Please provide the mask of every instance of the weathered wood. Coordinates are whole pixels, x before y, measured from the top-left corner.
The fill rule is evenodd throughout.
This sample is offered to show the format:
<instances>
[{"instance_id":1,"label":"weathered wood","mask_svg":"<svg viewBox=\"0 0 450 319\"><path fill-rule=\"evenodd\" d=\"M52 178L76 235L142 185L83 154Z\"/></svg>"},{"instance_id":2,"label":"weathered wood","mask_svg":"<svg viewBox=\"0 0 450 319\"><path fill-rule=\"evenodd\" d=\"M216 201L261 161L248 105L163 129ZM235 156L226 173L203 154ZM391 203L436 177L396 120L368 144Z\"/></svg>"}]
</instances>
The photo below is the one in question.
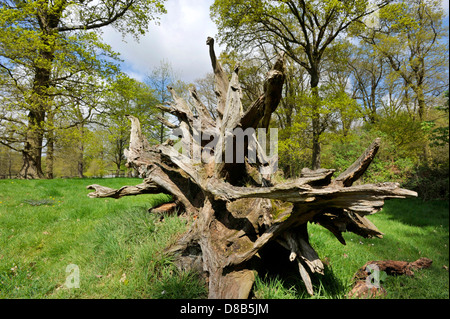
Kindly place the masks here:
<instances>
[{"instance_id":1,"label":"weathered wood","mask_svg":"<svg viewBox=\"0 0 450 319\"><path fill-rule=\"evenodd\" d=\"M285 80L284 59L284 54L279 54L276 61L271 69L266 76L264 87L264 93L257 99L256 99L242 116L240 122L240 126L244 129L251 128L255 129L259 127L266 128L267 130L271 114L275 111L278 106L281 99L283 85Z\"/></svg>"},{"instance_id":2,"label":"weathered wood","mask_svg":"<svg viewBox=\"0 0 450 319\"><path fill-rule=\"evenodd\" d=\"M165 191L164 189L155 183L147 181L141 184L134 186L124 186L119 189L114 189L94 184L87 186L87 189L94 189L95 191L88 194L89 197L94 198L103 198L107 197L116 198L120 198L126 196L134 196L142 194L153 194L164 193Z\"/></svg>"},{"instance_id":3,"label":"weathered wood","mask_svg":"<svg viewBox=\"0 0 450 319\"><path fill-rule=\"evenodd\" d=\"M268 128L271 116L280 102L285 75L283 54L279 55L264 83L264 93L243 112L237 66L229 81L214 52L214 39L208 38L207 42L214 74L218 116L215 121L200 99L194 87L189 89L192 106L184 100L171 88L167 88L172 96L172 103L157 107L177 117L179 123L173 123L161 118L162 124L177 130L174 134L183 134L181 144L171 140L159 145L151 146L142 133L139 120L130 115L131 126L130 145L125 152L128 167L134 167L144 179L143 183L135 186L125 186L117 190L92 184L88 188L96 190L89 197L119 197L149 193L164 193L172 195L174 203L167 206L171 209L178 207L194 217L190 228L173 246L166 248L166 253L173 255L177 267L182 270L195 270L207 277L210 298L248 298L255 278L255 274L261 263L258 252L270 242L278 242L290 252L289 260L297 263L299 272L309 294L314 295L311 276L324 273L324 266L317 253L310 244L307 229L308 222L314 222L331 231L341 243L345 244L343 233L349 231L364 237L382 237L382 233L365 216L379 212L387 199L413 197L418 193L403 189L396 183L383 183L360 185L353 185L363 174L372 161L380 145L380 139L375 140L354 164L333 180L334 169L302 170L300 178L292 179L277 184L272 181L270 168L277 162L258 153L255 163L249 163L248 155L261 149L254 137L245 140L245 161L238 161L233 148L233 158L227 164L213 160L224 156L225 137L235 129ZM211 147L209 142L217 138L222 149ZM206 151L210 156L208 161L200 160L198 155ZM211 137L199 140L199 132ZM183 150L176 149L180 144Z\"/></svg>"},{"instance_id":4,"label":"weathered wood","mask_svg":"<svg viewBox=\"0 0 450 319\"><path fill-rule=\"evenodd\" d=\"M264 87L264 115L261 121L261 127L267 129L269 128L269 124L271 119L271 116L278 106L282 96L282 89L284 82L285 78L284 65L284 53L281 53L276 60L274 65L268 75Z\"/></svg>"},{"instance_id":5,"label":"weathered wood","mask_svg":"<svg viewBox=\"0 0 450 319\"><path fill-rule=\"evenodd\" d=\"M197 111L202 123L204 122L208 124L209 126L214 127L215 125L214 121L210 113L199 97L195 87L191 86L190 88L189 86L189 92L192 99L194 103L194 106Z\"/></svg>"},{"instance_id":6,"label":"weathered wood","mask_svg":"<svg viewBox=\"0 0 450 319\"><path fill-rule=\"evenodd\" d=\"M424 257L422 257L414 262L410 262L393 260L388 260L370 261L368 262L356 272L353 278L354 282L354 285L347 295L348 298L369 298L380 297L386 295L386 290L382 287L380 282L372 283L371 276L380 280L381 274L394 276L405 275L411 277L415 276L413 270L423 269L431 267L432 263L432 260ZM374 272L378 272L375 275Z\"/></svg>"},{"instance_id":7,"label":"weathered wood","mask_svg":"<svg viewBox=\"0 0 450 319\"><path fill-rule=\"evenodd\" d=\"M354 280L364 280L371 274L368 270L368 266L376 266L378 271L384 271L388 275L398 276L399 275L414 276L413 270L423 269L431 267L432 263L431 259L424 257L422 257L417 260L413 262L402 261L394 260L384 260L370 261L360 268L354 276Z\"/></svg>"},{"instance_id":8,"label":"weathered wood","mask_svg":"<svg viewBox=\"0 0 450 319\"><path fill-rule=\"evenodd\" d=\"M149 211L150 213L161 214L170 214L174 213L177 207L177 204L175 203L165 203L155 207L151 208Z\"/></svg>"},{"instance_id":9,"label":"weathered wood","mask_svg":"<svg viewBox=\"0 0 450 319\"><path fill-rule=\"evenodd\" d=\"M226 102L226 96L229 85L228 78L223 69L221 65L218 61L214 49L214 39L208 36L206 43L209 47L209 51L211 63L213 70L215 78L215 92L217 97L217 101L218 105L217 110L220 118L222 118Z\"/></svg>"},{"instance_id":10,"label":"weathered wood","mask_svg":"<svg viewBox=\"0 0 450 319\"><path fill-rule=\"evenodd\" d=\"M381 139L377 138L353 164L346 170L337 177L334 182L335 184L340 185L347 187L352 186L353 182L360 178L367 169L374 158L378 150L380 145Z\"/></svg>"},{"instance_id":11,"label":"weathered wood","mask_svg":"<svg viewBox=\"0 0 450 319\"><path fill-rule=\"evenodd\" d=\"M291 262L296 261L298 266L300 275L305 284L308 294L314 295L311 279L308 270L312 273L324 274L324 266L318 255L309 243L307 229L307 225L306 223L294 228L290 229L282 233L282 235L278 237L277 242L290 251L289 259Z\"/></svg>"},{"instance_id":12,"label":"weathered wood","mask_svg":"<svg viewBox=\"0 0 450 319\"><path fill-rule=\"evenodd\" d=\"M241 97L241 91L238 78L238 71L239 67L237 66L234 71L228 88L225 106L224 106L222 122L220 129L220 133L218 141L219 151L216 152L215 167L215 176L218 178L224 178L233 181L238 179L232 176L234 172L241 171L236 175L241 175L245 170L245 164L243 163L239 164L232 161L225 156L227 150L231 147L235 148L236 146L233 138L232 131L240 121L243 110L242 111ZM237 154L236 153L233 148L233 154Z\"/></svg>"}]
</instances>

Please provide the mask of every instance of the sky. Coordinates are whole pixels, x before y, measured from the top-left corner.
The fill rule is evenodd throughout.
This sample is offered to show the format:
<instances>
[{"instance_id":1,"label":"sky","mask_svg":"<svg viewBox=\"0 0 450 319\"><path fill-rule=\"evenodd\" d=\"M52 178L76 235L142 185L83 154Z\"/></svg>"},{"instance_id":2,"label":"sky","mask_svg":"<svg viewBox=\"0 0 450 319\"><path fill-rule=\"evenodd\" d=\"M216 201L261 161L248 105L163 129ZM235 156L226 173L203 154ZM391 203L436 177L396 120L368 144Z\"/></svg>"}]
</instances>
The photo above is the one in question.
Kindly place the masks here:
<instances>
[{"instance_id":1,"label":"sky","mask_svg":"<svg viewBox=\"0 0 450 319\"><path fill-rule=\"evenodd\" d=\"M167 0L165 4L167 13L160 17L160 24L156 25L151 21L146 35L141 37L138 44L132 37L125 37L126 43L122 41L122 35L111 29L104 30L103 40L111 46L115 52L119 52L121 58L124 62L121 69L130 76L142 82L151 71L159 66L162 60L170 63L173 70L182 81L190 82L203 77L212 70L206 40L208 36L215 37L217 30L215 24L211 21L209 8L215 0ZM216 55L220 53L222 49L216 44Z\"/></svg>"},{"instance_id":2,"label":"sky","mask_svg":"<svg viewBox=\"0 0 450 319\"><path fill-rule=\"evenodd\" d=\"M154 69L158 67L163 60L170 63L180 80L190 83L197 79L204 77L207 73L212 71L206 41L207 36L216 37L217 29L210 17L209 9L215 0L168 0L164 3L168 13L161 16L159 25L151 23L145 36L141 36L138 44L132 37L126 37L124 42L121 34L111 29L105 30L103 38L106 43L110 44L115 52L119 52L123 61L122 70L130 76L140 81L144 81L146 76ZM443 7L447 14L446 20L448 25L449 0L442 0ZM218 46L216 41L216 54L219 55L223 48Z\"/></svg>"}]
</instances>

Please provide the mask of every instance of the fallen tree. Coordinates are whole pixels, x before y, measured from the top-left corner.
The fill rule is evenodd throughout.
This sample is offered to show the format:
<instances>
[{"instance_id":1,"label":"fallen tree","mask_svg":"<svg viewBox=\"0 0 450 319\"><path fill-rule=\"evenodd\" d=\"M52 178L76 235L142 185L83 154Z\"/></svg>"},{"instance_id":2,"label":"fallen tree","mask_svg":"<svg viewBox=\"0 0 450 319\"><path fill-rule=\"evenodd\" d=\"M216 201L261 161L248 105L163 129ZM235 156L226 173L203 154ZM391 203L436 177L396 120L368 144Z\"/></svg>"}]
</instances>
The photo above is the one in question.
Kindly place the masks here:
<instances>
[{"instance_id":1,"label":"fallen tree","mask_svg":"<svg viewBox=\"0 0 450 319\"><path fill-rule=\"evenodd\" d=\"M125 186L117 190L95 185L87 186L96 191L88 195L93 198L106 197L119 198L123 196L153 193L166 193L172 195L176 203L185 213L196 217L189 229L167 252L173 255L180 268L185 269L195 268L206 274L209 290L209 298L248 298L261 260L259 251L270 242L275 242L290 251L289 259L298 265L299 272L309 294L314 294L310 274L323 274L324 266L318 255L309 242L307 223L316 223L331 231L341 243L345 244L342 232L351 231L363 237L380 237L384 235L366 217L381 210L386 199L418 196L415 192L402 189L395 183L385 183L362 185L353 185L367 169L377 152L381 142L377 138L353 165L333 180L333 169L303 170L300 178L274 183L271 178L276 169L276 156L266 156L263 145L267 138L261 132L257 138L256 129L268 129L271 116L280 102L285 75L283 54L279 55L267 75L264 85L264 93L244 111L241 102L237 66L229 79L216 58L213 39L208 37L207 42L215 77L218 115L215 121L201 101L194 88L189 89L191 104L179 97L173 89L169 87L174 102L167 106L159 107L178 119L178 124L166 123L183 137L180 141L169 140L162 144L153 146L143 137L138 118L128 116L132 124L129 150L125 151L128 166L135 168L144 179L143 183L135 186ZM249 133L243 137L237 133Z\"/></svg>"}]
</instances>

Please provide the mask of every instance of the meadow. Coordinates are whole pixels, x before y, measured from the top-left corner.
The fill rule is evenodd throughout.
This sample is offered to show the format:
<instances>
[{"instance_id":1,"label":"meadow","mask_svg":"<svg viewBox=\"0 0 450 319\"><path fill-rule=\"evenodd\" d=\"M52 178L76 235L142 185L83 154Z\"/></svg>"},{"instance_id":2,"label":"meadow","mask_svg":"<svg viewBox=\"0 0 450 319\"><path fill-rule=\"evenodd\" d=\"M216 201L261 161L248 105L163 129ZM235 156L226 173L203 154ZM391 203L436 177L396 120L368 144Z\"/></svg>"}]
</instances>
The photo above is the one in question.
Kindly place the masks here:
<instances>
[{"instance_id":1,"label":"meadow","mask_svg":"<svg viewBox=\"0 0 450 319\"><path fill-rule=\"evenodd\" d=\"M148 213L148 209L169 200L167 195L144 195L119 199L90 199L86 185L99 184L113 188L141 183L141 179L119 178L108 179L0 180L0 298L31 298L35 299L86 298L101 299L112 298L135 299L206 298L207 290L204 283L197 274L178 271L170 258L163 254L164 248L174 242L181 233L188 229L191 220L174 216L156 216ZM344 298L351 288L353 274L368 261L388 259L414 261L421 257L433 259L432 268L415 271L415 277L387 277L382 283L389 299L434 299L449 298L449 201L424 201L420 199L388 200L383 210L369 218L386 235L382 238L365 239L351 233L344 233L347 245L342 245L326 229L314 224L309 226L310 242L326 265L325 276L313 276L313 284L316 292L315 296L310 297L296 272L285 272L281 275L273 271L260 272L254 286L253 298L268 299ZM65 272L71 265L76 265L79 272L79 288L67 288L66 281L71 272Z\"/></svg>"}]
</instances>

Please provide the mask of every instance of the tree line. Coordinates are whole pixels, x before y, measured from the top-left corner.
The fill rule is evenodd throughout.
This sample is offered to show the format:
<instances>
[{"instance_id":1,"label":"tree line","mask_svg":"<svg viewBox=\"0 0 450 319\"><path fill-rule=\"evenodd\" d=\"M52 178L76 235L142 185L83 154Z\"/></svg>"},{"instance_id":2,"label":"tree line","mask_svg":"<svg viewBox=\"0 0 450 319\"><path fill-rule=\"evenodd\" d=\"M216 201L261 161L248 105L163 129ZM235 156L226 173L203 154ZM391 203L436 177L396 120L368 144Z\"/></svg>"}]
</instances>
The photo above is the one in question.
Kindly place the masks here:
<instances>
[{"instance_id":1,"label":"tree line","mask_svg":"<svg viewBox=\"0 0 450 319\"><path fill-rule=\"evenodd\" d=\"M365 174L368 181L397 180L427 197L448 197L448 23L444 22L445 15L440 1L428 0L398 1L297 1L293 0L275 1L258 0L244 1L216 0L211 8L211 14L219 29L219 38L228 50L221 56L229 61L229 68L241 60L243 96L252 95L251 101L261 93L261 79L253 79L254 70L270 66L276 52L284 51L288 60L288 73L281 104L272 120L272 126L280 128L279 142L280 165L285 177L299 176L302 167L317 169L321 167L343 169L367 146L368 141L381 136L383 143L380 153L372 168Z\"/></svg>"},{"instance_id":2,"label":"tree line","mask_svg":"<svg viewBox=\"0 0 450 319\"><path fill-rule=\"evenodd\" d=\"M369 139L382 136L384 144L373 169L366 174L368 179L379 180L388 178L420 185L427 178L427 185L445 172L440 191L448 195L448 29L440 0L387 1L215 0L211 7L211 17L219 29L218 40L228 48L219 57L223 66L232 69L240 62L241 93L244 108L261 94L263 80L259 76L261 70L269 70L278 52L285 52L287 73L281 104L271 121L271 126L279 128L280 167L285 177L298 176L302 167L319 168L344 168L366 147ZM162 63L142 82L130 78L120 71L120 56L101 40L101 29L109 25L124 34L143 35L149 23L165 13L164 1L137 0L105 1L72 0L0 1L0 171L6 175L14 172L21 178L51 178L64 175L89 176L103 175L106 170L124 169L123 149L127 146L129 127L124 115L132 114L140 119L148 138L155 143L162 143L168 136L170 126L168 115L161 106L171 102L166 86L172 86L182 95L190 84L195 86L214 116L216 100L212 75L200 75L196 83L188 84L176 79L168 61Z\"/></svg>"}]
</instances>

